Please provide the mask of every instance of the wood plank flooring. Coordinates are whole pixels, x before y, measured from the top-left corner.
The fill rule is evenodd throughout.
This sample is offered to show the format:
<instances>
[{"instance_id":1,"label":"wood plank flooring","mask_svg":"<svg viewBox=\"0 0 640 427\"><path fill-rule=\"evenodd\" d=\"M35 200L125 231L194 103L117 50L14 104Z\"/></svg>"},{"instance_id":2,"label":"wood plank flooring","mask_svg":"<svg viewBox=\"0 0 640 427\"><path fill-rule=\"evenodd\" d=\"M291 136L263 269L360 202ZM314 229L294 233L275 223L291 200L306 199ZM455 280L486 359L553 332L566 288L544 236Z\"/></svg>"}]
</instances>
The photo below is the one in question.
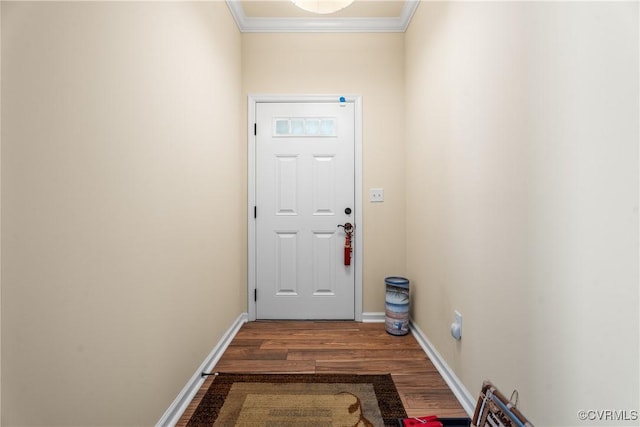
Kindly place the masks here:
<instances>
[{"instance_id":1,"label":"wood plank flooring","mask_svg":"<svg viewBox=\"0 0 640 427\"><path fill-rule=\"evenodd\" d=\"M260 321L245 323L213 370L218 372L239 373L326 373L391 374L409 416L437 415L445 417L466 417L467 415L444 381L412 335L393 336L385 332L384 323L367 323L336 321ZM214 377L210 377L205 383L185 412L177 426L185 426Z\"/></svg>"}]
</instances>

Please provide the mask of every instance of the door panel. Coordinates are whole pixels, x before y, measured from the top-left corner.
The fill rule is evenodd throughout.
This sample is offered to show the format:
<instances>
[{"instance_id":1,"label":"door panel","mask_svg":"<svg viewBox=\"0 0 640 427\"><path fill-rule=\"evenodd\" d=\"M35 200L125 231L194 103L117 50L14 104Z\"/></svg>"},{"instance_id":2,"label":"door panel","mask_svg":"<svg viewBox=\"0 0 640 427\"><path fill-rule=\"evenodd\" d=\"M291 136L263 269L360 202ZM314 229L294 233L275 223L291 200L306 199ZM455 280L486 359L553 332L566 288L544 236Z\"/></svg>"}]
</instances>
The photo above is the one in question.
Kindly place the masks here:
<instances>
[{"instance_id":1,"label":"door panel","mask_svg":"<svg viewBox=\"0 0 640 427\"><path fill-rule=\"evenodd\" d=\"M343 262L344 231L337 225L355 221L354 162L354 104L324 103L256 103L257 134L256 139L256 286L257 290L256 315L258 319L353 319L355 299L354 265L345 266ZM346 208L351 208L352 214L345 213Z\"/></svg>"},{"instance_id":2,"label":"door panel","mask_svg":"<svg viewBox=\"0 0 640 427\"><path fill-rule=\"evenodd\" d=\"M274 260L276 269L275 274L276 295L282 296L287 295L297 295L297 260L297 246L298 234L296 233L274 231L274 236L276 240L276 247Z\"/></svg>"},{"instance_id":3,"label":"door panel","mask_svg":"<svg viewBox=\"0 0 640 427\"><path fill-rule=\"evenodd\" d=\"M297 156L287 156L275 155L276 166L275 170L276 174L275 180L276 192L276 215L296 215L297 211L298 193L297 189L298 169L298 161Z\"/></svg>"}]
</instances>

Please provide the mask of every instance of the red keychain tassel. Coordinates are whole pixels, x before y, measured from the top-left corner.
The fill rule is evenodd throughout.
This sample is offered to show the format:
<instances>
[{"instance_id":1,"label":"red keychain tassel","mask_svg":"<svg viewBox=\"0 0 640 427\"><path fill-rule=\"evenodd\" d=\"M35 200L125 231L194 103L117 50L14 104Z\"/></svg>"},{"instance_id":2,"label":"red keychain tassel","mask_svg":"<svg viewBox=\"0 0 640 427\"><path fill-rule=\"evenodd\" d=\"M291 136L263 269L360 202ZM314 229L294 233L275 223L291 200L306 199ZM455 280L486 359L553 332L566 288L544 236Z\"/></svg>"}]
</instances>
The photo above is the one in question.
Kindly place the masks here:
<instances>
[{"instance_id":1,"label":"red keychain tassel","mask_svg":"<svg viewBox=\"0 0 640 427\"><path fill-rule=\"evenodd\" d=\"M344 251L344 264L345 266L349 266L351 262L351 247L347 244L345 244Z\"/></svg>"}]
</instances>

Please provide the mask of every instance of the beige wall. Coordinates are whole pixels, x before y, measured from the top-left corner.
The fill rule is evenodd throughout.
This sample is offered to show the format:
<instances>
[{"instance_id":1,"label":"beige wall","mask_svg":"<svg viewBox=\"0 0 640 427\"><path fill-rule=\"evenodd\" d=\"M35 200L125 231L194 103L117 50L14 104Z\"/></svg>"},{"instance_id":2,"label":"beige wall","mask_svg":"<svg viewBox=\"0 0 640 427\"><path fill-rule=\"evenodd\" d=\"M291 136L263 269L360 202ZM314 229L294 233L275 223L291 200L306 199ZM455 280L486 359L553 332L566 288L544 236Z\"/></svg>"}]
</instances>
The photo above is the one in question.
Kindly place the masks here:
<instances>
[{"instance_id":1,"label":"beige wall","mask_svg":"<svg viewBox=\"0 0 640 427\"><path fill-rule=\"evenodd\" d=\"M248 34L242 34L243 98L250 94L362 94L363 109L363 223L359 228L364 234L363 297L363 312L384 312L384 276L404 273L404 154L403 150L404 80L403 34ZM385 191L385 203L368 203L368 188L383 187Z\"/></svg>"},{"instance_id":2,"label":"beige wall","mask_svg":"<svg viewBox=\"0 0 640 427\"><path fill-rule=\"evenodd\" d=\"M2 425L154 425L236 317L246 309L245 157L241 118L241 38L224 2L182 3L142 2L2 3L2 348Z\"/></svg>"},{"instance_id":3,"label":"beige wall","mask_svg":"<svg viewBox=\"0 0 640 427\"><path fill-rule=\"evenodd\" d=\"M422 2L406 35L406 70L407 268L414 290L413 318L475 397L483 379L491 379L505 392L518 388L522 408L536 425L578 425L578 409L638 409L638 88L638 3L578 2ZM457 343L448 332L455 308L463 314L463 340Z\"/></svg>"},{"instance_id":4,"label":"beige wall","mask_svg":"<svg viewBox=\"0 0 640 427\"><path fill-rule=\"evenodd\" d=\"M2 425L2 389L1 385L2 381L2 362L1 364L2 356L2 297L1 299L2 291L2 269L1 254L2 250L1 239L1 214L2 210L1 185L1 154L0 155L0 425ZM2 127L1 125L2 121L1 109L2 99L1 93L2 81L1 75L2 65L2 56L0 53L0 153L1 153ZM2 12L2 8L0 4L0 50L1 52L2 40L1 32Z\"/></svg>"}]
</instances>

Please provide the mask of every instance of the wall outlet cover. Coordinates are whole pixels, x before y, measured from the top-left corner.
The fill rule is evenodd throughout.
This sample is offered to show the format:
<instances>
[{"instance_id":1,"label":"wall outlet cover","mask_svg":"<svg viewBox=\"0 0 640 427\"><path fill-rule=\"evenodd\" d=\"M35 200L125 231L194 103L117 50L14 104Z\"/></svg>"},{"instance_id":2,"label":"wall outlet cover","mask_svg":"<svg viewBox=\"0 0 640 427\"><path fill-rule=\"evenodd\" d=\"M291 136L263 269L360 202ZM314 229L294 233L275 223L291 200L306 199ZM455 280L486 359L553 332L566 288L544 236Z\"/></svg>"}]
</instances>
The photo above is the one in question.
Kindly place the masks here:
<instances>
[{"instance_id":1,"label":"wall outlet cover","mask_svg":"<svg viewBox=\"0 0 640 427\"><path fill-rule=\"evenodd\" d=\"M369 201L372 202L383 202L384 200L384 189L382 188L371 188L369 191Z\"/></svg>"}]
</instances>

